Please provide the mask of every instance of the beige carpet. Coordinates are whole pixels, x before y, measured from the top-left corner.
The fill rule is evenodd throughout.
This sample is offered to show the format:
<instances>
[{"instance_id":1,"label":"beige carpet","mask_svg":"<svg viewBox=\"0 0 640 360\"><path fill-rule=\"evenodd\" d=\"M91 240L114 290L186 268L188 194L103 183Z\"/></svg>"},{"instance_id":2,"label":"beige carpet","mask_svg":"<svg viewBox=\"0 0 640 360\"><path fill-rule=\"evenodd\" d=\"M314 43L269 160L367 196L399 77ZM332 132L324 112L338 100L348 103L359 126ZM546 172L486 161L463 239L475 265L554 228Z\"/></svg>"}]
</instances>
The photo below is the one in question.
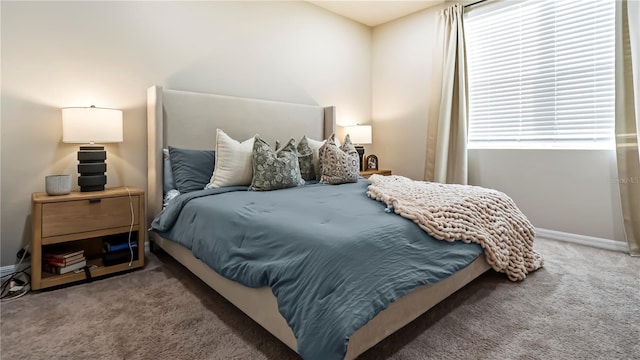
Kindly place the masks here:
<instances>
[{"instance_id":1,"label":"beige carpet","mask_svg":"<svg viewBox=\"0 0 640 360\"><path fill-rule=\"evenodd\" d=\"M535 247L545 258L545 267L519 283L509 282L504 275L491 272L484 275L364 354L360 359L640 359L640 259L619 253L539 239ZM297 355L171 259L162 254L157 257L151 254L145 269L87 284L30 294L20 299L1 304L1 331L0 354L2 359L297 359Z\"/></svg>"}]
</instances>

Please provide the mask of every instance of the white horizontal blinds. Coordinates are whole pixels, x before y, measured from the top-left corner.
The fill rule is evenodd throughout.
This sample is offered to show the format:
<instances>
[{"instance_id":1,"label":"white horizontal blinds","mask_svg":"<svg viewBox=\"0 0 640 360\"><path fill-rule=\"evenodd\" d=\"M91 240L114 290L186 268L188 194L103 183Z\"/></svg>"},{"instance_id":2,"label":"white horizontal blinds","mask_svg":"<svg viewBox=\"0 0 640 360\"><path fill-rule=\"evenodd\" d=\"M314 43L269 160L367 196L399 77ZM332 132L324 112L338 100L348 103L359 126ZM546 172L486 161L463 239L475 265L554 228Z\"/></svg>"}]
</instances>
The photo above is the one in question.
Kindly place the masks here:
<instances>
[{"instance_id":1,"label":"white horizontal blinds","mask_svg":"<svg viewBox=\"0 0 640 360\"><path fill-rule=\"evenodd\" d=\"M607 147L613 145L614 123L614 34L615 2L610 0L553 1L540 0L494 2L469 11L465 19L465 31L468 59L469 97L469 147L542 147L557 146L580 147Z\"/></svg>"}]
</instances>

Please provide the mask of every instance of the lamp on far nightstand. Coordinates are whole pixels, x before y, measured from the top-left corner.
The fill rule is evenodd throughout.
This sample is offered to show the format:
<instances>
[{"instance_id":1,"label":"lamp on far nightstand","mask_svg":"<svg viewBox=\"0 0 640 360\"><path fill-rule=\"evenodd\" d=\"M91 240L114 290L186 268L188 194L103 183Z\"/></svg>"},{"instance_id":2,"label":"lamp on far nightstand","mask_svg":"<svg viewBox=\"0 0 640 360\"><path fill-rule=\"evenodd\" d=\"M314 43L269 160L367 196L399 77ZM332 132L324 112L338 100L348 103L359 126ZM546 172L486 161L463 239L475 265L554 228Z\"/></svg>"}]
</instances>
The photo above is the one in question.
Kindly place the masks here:
<instances>
[{"instance_id":1,"label":"lamp on far nightstand","mask_svg":"<svg viewBox=\"0 0 640 360\"><path fill-rule=\"evenodd\" d=\"M360 170L363 171L364 169L364 163L363 159L364 153L364 149L363 145L372 143L372 125L354 125L352 126L345 126L345 130L347 134L349 134L351 141L354 145L359 155L360 166Z\"/></svg>"},{"instance_id":2,"label":"lamp on far nightstand","mask_svg":"<svg viewBox=\"0 0 640 360\"><path fill-rule=\"evenodd\" d=\"M93 145L97 143L115 143L123 141L123 116L121 110L92 107L70 107L62 109L63 131L63 143L77 143L90 144L85 146L80 146L77 158L79 162L78 167L79 176L78 183L82 192L100 191L104 190L106 182L106 152L103 146Z\"/></svg>"}]
</instances>

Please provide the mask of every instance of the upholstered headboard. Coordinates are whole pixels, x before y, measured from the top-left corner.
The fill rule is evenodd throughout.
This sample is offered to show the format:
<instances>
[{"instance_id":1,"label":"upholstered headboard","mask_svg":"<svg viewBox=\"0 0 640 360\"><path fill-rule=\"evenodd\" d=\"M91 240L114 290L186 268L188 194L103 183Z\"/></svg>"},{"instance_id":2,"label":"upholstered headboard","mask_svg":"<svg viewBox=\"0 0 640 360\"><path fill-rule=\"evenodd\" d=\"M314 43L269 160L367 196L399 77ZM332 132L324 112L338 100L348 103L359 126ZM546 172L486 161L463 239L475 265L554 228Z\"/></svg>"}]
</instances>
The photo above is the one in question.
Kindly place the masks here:
<instances>
[{"instance_id":1,"label":"upholstered headboard","mask_svg":"<svg viewBox=\"0 0 640 360\"><path fill-rule=\"evenodd\" d=\"M216 127L221 129L234 138L241 141L257 134L271 144L276 140L285 141L292 137L298 140L304 135L317 139L323 139L335 132L335 107L324 107L200 93L164 89L158 85L148 88L147 97L148 166L148 222L152 220L162 208L162 184L163 164L162 149L171 146L194 149L215 149Z\"/></svg>"}]
</instances>

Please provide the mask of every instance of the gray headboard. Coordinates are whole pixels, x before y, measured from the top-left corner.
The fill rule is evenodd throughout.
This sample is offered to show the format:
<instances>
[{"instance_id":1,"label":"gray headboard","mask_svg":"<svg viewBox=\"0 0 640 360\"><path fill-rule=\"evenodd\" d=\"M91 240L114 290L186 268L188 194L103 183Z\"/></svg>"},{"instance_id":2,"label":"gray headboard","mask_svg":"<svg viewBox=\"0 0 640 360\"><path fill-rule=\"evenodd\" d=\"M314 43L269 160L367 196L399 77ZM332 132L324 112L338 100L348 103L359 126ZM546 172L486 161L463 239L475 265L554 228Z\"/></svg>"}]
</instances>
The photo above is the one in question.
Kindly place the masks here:
<instances>
[{"instance_id":1,"label":"gray headboard","mask_svg":"<svg viewBox=\"0 0 640 360\"><path fill-rule=\"evenodd\" d=\"M163 166L162 149L171 146L194 149L215 149L216 128L222 129L233 138L242 141L257 134L271 144L276 140L285 141L291 138L298 140L304 135L317 139L323 139L335 132L335 107L324 107L209 94L164 89L159 86L153 86L148 89L147 97L148 167L148 222L152 220L162 208L162 182Z\"/></svg>"}]
</instances>

